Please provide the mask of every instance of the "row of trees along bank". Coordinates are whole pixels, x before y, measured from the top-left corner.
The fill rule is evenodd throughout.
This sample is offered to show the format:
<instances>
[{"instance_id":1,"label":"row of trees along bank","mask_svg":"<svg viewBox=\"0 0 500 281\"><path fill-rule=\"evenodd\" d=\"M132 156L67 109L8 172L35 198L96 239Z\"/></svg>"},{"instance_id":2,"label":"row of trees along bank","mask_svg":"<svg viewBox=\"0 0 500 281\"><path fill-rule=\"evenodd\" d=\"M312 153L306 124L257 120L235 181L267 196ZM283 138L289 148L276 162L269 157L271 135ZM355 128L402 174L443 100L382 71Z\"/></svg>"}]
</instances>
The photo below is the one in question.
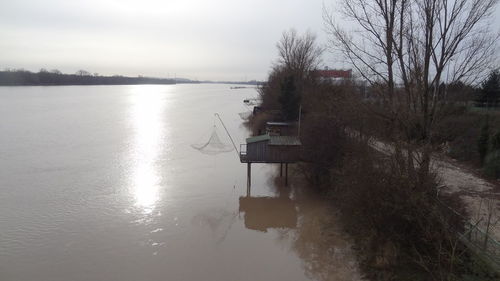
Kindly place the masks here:
<instances>
[{"instance_id":1,"label":"row of trees along bank","mask_svg":"<svg viewBox=\"0 0 500 281\"><path fill-rule=\"evenodd\" d=\"M312 71L318 67L323 49L316 45L314 36L309 33L301 35L294 31L285 32L277 45L279 56L270 73L267 83L260 88L263 110L248 121L255 133L263 130L266 121L295 121L301 104L302 113L301 140L303 144L303 161L299 168L303 175L340 209L345 228L353 235L361 266L368 279L375 280L498 280L498 276L484 263L475 257L461 241L458 233L464 229L465 219L450 211L449 207L466 216L461 199L437 191L437 180L430 164L432 155L437 149L435 140L438 130L457 106L450 96L441 94L442 85L470 85L485 75L493 54L496 38L490 33L487 21L496 4L495 0L437 0L415 1L343 0L342 14L355 24L353 33L336 23L336 11L325 11L324 16L329 38L329 48L350 64L368 85L369 99L360 93L362 86L354 80L346 80L334 83L317 78ZM380 134L391 148L389 154L382 154L371 148L369 139Z\"/></svg>"},{"instance_id":2,"label":"row of trees along bank","mask_svg":"<svg viewBox=\"0 0 500 281\"><path fill-rule=\"evenodd\" d=\"M100 76L98 73L92 74L84 70L80 70L73 74L64 74L57 70L50 70L42 69L36 73L24 70L10 70L0 71L0 86L19 86L54 85L124 85L147 84L174 84L177 82L173 79L153 78L138 76L140 77L128 77L116 75L114 76Z\"/></svg>"}]
</instances>

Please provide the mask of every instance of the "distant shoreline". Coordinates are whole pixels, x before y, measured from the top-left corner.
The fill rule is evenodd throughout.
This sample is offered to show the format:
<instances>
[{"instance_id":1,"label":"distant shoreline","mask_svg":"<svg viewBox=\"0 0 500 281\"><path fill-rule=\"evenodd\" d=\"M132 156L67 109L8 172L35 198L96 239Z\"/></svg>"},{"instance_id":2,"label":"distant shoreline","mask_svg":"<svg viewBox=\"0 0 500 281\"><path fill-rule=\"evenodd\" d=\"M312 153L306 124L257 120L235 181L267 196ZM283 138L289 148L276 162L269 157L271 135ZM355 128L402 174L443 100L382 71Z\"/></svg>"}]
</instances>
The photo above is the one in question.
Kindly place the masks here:
<instances>
[{"instance_id":1,"label":"distant shoreline","mask_svg":"<svg viewBox=\"0 0 500 281\"><path fill-rule=\"evenodd\" d=\"M93 75L89 73L82 71L76 74L63 74L59 72L55 72L41 71L37 73L21 70L17 70L15 71L0 71L0 86L60 86L83 85L127 85L150 84L178 84L175 79L154 78L138 76L140 77L112 76L100 76L96 74Z\"/></svg>"},{"instance_id":2,"label":"distant shoreline","mask_svg":"<svg viewBox=\"0 0 500 281\"><path fill-rule=\"evenodd\" d=\"M234 82L228 81L200 81L181 78L160 78L137 76L139 77L130 77L117 75L111 76L101 76L97 74L91 74L85 71L80 71L75 74L64 74L58 71L50 71L42 70L37 73L23 70L0 71L0 86L58 86L113 85L163 85L186 84L194 84L209 83L243 85L252 85L257 86L263 83L259 81Z\"/></svg>"}]
</instances>

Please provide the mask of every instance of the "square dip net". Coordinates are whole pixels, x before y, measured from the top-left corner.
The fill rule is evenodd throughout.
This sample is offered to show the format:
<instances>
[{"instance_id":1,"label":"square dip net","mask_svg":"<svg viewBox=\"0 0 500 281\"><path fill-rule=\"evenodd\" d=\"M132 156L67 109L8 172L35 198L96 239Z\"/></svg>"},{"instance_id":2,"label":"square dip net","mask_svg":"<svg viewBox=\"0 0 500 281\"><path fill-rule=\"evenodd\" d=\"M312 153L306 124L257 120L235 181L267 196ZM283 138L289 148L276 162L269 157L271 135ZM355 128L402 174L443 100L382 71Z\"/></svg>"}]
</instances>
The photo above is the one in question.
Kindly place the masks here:
<instances>
[{"instance_id":1,"label":"square dip net","mask_svg":"<svg viewBox=\"0 0 500 281\"><path fill-rule=\"evenodd\" d=\"M232 144L222 142L219 136L218 130L216 125L214 125L211 130L209 135L208 140L196 144L192 144L191 147L205 154L214 155L227 152L231 152L234 148ZM207 139L206 138L201 139Z\"/></svg>"}]
</instances>

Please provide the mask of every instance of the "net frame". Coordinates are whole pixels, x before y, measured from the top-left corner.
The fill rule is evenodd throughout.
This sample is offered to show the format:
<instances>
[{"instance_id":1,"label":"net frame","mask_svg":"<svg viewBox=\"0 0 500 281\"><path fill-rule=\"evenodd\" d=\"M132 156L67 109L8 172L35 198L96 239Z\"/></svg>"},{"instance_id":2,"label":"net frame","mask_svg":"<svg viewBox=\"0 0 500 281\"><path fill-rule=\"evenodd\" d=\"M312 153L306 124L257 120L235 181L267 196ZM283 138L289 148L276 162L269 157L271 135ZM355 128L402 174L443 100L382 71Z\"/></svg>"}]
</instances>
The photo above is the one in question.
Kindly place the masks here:
<instances>
[{"instance_id":1,"label":"net frame","mask_svg":"<svg viewBox=\"0 0 500 281\"><path fill-rule=\"evenodd\" d=\"M199 151L204 154L213 155L215 155L223 153L230 152L234 150L234 147L230 144L226 144L222 142L217 132L217 126L214 124L212 128L209 140L203 143L192 144L191 147Z\"/></svg>"}]
</instances>

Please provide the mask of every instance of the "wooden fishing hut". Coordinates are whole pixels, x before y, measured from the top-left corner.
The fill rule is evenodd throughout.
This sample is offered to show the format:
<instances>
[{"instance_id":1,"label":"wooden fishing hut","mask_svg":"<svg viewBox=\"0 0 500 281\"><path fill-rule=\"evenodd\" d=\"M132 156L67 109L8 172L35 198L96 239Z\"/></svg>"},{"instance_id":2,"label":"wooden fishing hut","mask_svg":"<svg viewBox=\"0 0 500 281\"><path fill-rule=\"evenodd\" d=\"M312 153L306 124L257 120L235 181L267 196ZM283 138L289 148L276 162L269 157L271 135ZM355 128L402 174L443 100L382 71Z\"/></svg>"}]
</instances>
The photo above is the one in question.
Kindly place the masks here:
<instances>
[{"instance_id":1,"label":"wooden fishing hut","mask_svg":"<svg viewBox=\"0 0 500 281\"><path fill-rule=\"evenodd\" d=\"M251 163L280 163L280 177L283 173L283 164L285 164L285 185L288 185L288 164L297 162L299 161L301 144L300 139L296 136L285 136L264 134L266 135L263 135L252 137L246 139L246 144L240 144L240 163L247 163L247 187L250 188L251 182Z\"/></svg>"}]
</instances>

